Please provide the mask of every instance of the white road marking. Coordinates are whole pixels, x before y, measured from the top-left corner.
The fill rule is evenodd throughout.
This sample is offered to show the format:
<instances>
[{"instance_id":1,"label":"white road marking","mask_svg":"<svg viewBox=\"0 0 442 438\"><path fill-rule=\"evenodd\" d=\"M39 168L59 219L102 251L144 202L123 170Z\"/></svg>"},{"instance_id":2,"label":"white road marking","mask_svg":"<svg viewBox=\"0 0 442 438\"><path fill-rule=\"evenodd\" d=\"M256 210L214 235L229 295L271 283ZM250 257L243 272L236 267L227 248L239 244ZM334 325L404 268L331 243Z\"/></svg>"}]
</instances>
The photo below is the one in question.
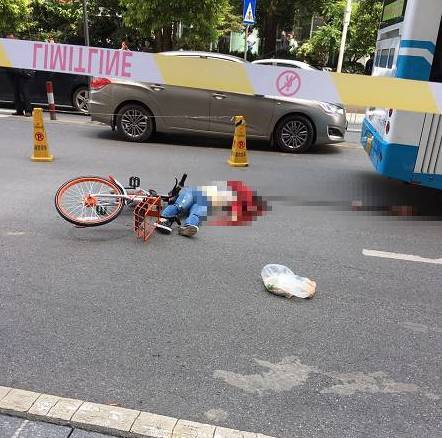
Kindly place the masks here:
<instances>
[{"instance_id":1,"label":"white road marking","mask_svg":"<svg viewBox=\"0 0 442 438\"><path fill-rule=\"evenodd\" d=\"M362 254L366 256L374 257L387 258L391 259L409 261L425 263L442 265L442 258L436 259L424 258L419 256L404 254L388 252L372 250L363 249Z\"/></svg>"},{"instance_id":2,"label":"white road marking","mask_svg":"<svg viewBox=\"0 0 442 438\"><path fill-rule=\"evenodd\" d=\"M12 436L11 438L18 438L23 430L29 422L28 420L25 420Z\"/></svg>"}]
</instances>

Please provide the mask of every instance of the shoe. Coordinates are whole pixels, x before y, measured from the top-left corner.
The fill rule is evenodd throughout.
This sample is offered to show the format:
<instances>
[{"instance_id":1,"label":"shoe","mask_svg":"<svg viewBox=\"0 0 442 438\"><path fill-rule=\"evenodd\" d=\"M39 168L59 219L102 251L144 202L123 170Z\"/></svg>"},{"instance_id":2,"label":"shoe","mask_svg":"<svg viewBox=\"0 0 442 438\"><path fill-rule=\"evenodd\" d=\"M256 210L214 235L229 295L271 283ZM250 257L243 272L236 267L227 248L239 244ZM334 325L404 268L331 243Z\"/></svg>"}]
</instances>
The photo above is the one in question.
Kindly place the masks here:
<instances>
[{"instance_id":1,"label":"shoe","mask_svg":"<svg viewBox=\"0 0 442 438\"><path fill-rule=\"evenodd\" d=\"M179 234L187 237L191 237L197 233L199 229L199 227L195 225L185 224L187 225L180 226L178 232Z\"/></svg>"},{"instance_id":2,"label":"shoe","mask_svg":"<svg viewBox=\"0 0 442 438\"><path fill-rule=\"evenodd\" d=\"M24 115L26 117L32 117L32 113L28 112L25 112Z\"/></svg>"},{"instance_id":3,"label":"shoe","mask_svg":"<svg viewBox=\"0 0 442 438\"><path fill-rule=\"evenodd\" d=\"M11 114L14 116L22 116L24 115L23 112L19 112L17 111Z\"/></svg>"},{"instance_id":4,"label":"shoe","mask_svg":"<svg viewBox=\"0 0 442 438\"><path fill-rule=\"evenodd\" d=\"M165 218L160 218L160 220L158 223L154 224L158 231L164 234L171 234L172 230L173 219Z\"/></svg>"}]
</instances>

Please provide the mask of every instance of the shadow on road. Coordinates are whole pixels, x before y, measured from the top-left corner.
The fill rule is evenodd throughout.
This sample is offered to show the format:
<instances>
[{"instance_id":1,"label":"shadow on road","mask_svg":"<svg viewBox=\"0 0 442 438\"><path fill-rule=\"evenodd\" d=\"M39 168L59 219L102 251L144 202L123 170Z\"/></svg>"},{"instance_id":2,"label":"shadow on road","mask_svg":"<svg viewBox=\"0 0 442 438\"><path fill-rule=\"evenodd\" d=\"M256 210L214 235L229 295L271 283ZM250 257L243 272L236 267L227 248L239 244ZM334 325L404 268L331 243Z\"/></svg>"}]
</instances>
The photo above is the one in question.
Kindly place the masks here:
<instances>
[{"instance_id":1,"label":"shadow on road","mask_svg":"<svg viewBox=\"0 0 442 438\"><path fill-rule=\"evenodd\" d=\"M351 211L361 214L381 216L390 216L408 219L442 221L442 192L431 188L411 184L387 178L374 172L362 170L354 170L347 173L343 179L338 182L330 180L328 185L332 186L339 184L340 188L339 194L345 198L337 201L335 197L313 200L309 199L293 198L285 199L288 204L323 207L330 209L345 211ZM347 181L347 189L343 188ZM279 200L284 202L284 198Z\"/></svg>"},{"instance_id":2,"label":"shadow on road","mask_svg":"<svg viewBox=\"0 0 442 438\"><path fill-rule=\"evenodd\" d=\"M180 134L164 134L156 134L151 143L154 144L162 144L176 146L201 147L225 149L230 149L232 145L232 139L221 137L210 137ZM263 140L247 140L247 147L249 150L273 152L284 153L276 149L267 141ZM318 145L312 147L310 151L301 155L333 154L337 154L343 152L335 145ZM119 142L123 141L118 135L110 130L101 130L97 132L90 132L88 135L92 137Z\"/></svg>"}]
</instances>

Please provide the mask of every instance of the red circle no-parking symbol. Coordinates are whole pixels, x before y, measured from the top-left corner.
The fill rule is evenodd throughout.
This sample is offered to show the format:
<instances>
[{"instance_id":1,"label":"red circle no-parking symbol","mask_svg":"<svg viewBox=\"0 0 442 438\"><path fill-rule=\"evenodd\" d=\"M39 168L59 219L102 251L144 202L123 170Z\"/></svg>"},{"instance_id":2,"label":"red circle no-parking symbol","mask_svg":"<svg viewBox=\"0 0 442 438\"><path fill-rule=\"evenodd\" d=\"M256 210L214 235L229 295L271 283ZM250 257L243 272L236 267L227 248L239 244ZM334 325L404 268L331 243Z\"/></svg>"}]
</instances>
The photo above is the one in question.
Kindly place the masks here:
<instances>
[{"instance_id":1,"label":"red circle no-parking symbol","mask_svg":"<svg viewBox=\"0 0 442 438\"><path fill-rule=\"evenodd\" d=\"M36 133L35 135L35 139L38 141L43 141L44 139L44 135L41 133Z\"/></svg>"},{"instance_id":2,"label":"red circle no-parking symbol","mask_svg":"<svg viewBox=\"0 0 442 438\"><path fill-rule=\"evenodd\" d=\"M299 90L301 86L301 78L296 72L287 70L281 73L278 77L276 81L276 86L279 93L283 96L290 97L295 95Z\"/></svg>"}]
</instances>

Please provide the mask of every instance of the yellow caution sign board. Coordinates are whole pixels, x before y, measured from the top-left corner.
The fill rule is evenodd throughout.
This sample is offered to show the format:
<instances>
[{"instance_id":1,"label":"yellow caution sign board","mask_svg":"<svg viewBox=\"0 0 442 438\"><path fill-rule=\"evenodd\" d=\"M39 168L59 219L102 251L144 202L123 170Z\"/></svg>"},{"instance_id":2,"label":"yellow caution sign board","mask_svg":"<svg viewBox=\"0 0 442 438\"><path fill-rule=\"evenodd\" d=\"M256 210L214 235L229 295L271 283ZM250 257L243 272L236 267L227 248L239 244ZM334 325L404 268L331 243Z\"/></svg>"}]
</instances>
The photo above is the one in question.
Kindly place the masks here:
<instances>
[{"instance_id":1,"label":"yellow caution sign board","mask_svg":"<svg viewBox=\"0 0 442 438\"><path fill-rule=\"evenodd\" d=\"M246 142L246 122L244 116L235 116L233 120L234 120L235 124L235 130L230 159L228 160L228 164L233 167L248 167L248 160Z\"/></svg>"},{"instance_id":2,"label":"yellow caution sign board","mask_svg":"<svg viewBox=\"0 0 442 438\"><path fill-rule=\"evenodd\" d=\"M31 156L32 161L53 161L54 157L50 154L47 139L46 132L44 127L43 116L43 110L40 108L35 108L33 111L33 121L34 127L33 131L34 145L33 153L32 158Z\"/></svg>"}]
</instances>

